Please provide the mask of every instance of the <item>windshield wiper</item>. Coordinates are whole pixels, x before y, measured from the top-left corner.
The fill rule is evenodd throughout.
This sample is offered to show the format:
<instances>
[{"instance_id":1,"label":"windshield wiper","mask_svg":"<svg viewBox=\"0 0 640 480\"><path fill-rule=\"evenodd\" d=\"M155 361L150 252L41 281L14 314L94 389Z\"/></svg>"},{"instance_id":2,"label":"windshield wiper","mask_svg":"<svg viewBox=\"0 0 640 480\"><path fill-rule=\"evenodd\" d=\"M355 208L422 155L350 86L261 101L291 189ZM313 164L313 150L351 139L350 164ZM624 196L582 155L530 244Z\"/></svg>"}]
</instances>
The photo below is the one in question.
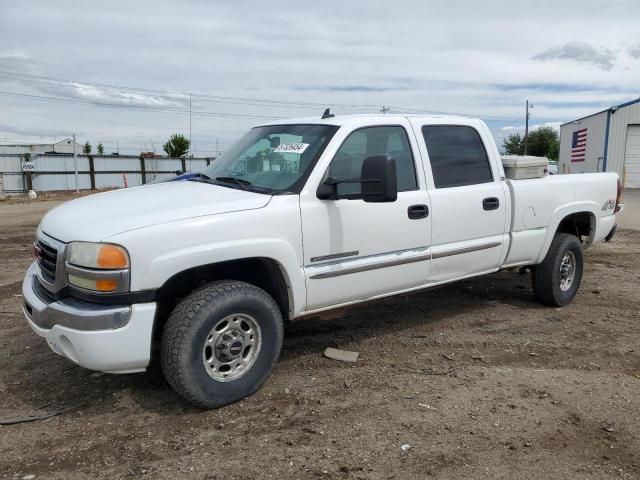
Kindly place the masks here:
<instances>
[{"instance_id":1,"label":"windshield wiper","mask_svg":"<svg viewBox=\"0 0 640 480\"><path fill-rule=\"evenodd\" d=\"M178 176L178 177L182 176L187 177L183 179L190 180L200 181L205 180L211 180L211 178L205 174L198 172L194 173L184 173Z\"/></svg>"},{"instance_id":2,"label":"windshield wiper","mask_svg":"<svg viewBox=\"0 0 640 480\"><path fill-rule=\"evenodd\" d=\"M240 188L245 189L245 187L253 185L252 184L252 183L246 180L240 179L236 177L226 176L227 177L224 176L220 177L215 177L215 180L218 181L228 183L233 183L239 186Z\"/></svg>"}]
</instances>

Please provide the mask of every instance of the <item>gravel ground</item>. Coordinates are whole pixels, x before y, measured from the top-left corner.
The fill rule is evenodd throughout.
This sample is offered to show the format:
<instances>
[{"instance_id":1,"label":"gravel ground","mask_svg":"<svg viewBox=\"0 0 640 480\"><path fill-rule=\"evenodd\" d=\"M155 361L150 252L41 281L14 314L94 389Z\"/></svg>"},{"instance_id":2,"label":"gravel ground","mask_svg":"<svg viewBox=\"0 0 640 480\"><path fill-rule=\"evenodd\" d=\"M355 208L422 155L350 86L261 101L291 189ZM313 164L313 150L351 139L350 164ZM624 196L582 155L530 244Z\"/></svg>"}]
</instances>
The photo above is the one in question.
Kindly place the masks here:
<instances>
[{"instance_id":1,"label":"gravel ground","mask_svg":"<svg viewBox=\"0 0 640 480\"><path fill-rule=\"evenodd\" d=\"M354 308L333 319L312 319L294 323L286 335L282 356L269 380L257 394L239 403L215 411L200 411L183 402L168 386L157 371L119 376L85 371L51 352L43 340L32 333L22 318L20 288L23 274L31 259L31 244L40 216L62 200L54 197L29 203L12 200L0 204L0 419L37 414L63 412L46 420L0 427L0 478L93 478L294 479L555 478L640 478L640 295L640 225L628 202L623 225L612 243L595 246L586 253L586 271L578 296L570 306L555 310L534 303L528 275L504 272L424 292L391 298ZM326 346L361 352L357 364L344 364L321 356Z\"/></svg>"}]
</instances>

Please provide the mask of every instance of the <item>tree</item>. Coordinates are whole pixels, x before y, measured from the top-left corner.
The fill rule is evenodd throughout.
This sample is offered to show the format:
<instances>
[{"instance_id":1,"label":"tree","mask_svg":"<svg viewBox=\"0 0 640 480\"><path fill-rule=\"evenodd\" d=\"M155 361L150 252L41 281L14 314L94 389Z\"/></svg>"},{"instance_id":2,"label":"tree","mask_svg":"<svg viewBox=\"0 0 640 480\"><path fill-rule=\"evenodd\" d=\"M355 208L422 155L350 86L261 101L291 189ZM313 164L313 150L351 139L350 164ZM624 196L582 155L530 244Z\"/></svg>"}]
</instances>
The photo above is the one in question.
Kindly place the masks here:
<instances>
[{"instance_id":1,"label":"tree","mask_svg":"<svg viewBox=\"0 0 640 480\"><path fill-rule=\"evenodd\" d=\"M83 153L87 155L91 153L92 148L91 144L87 141L84 146L83 149Z\"/></svg>"},{"instance_id":2,"label":"tree","mask_svg":"<svg viewBox=\"0 0 640 480\"><path fill-rule=\"evenodd\" d=\"M559 152L559 136L557 131L551 127L540 127L530 131L527 140L527 155L548 157L551 160L558 160ZM524 139L519 133L515 133L503 140L503 148L507 154L516 155L524 155Z\"/></svg>"},{"instance_id":3,"label":"tree","mask_svg":"<svg viewBox=\"0 0 640 480\"><path fill-rule=\"evenodd\" d=\"M519 133L513 133L503 140L503 147L506 154L511 155L522 155L524 150L524 144L523 139Z\"/></svg>"},{"instance_id":4,"label":"tree","mask_svg":"<svg viewBox=\"0 0 640 480\"><path fill-rule=\"evenodd\" d=\"M184 135L180 134L173 134L169 139L163 146L163 150L166 152L169 157L176 158L182 157L186 155L189 150L190 142Z\"/></svg>"},{"instance_id":5,"label":"tree","mask_svg":"<svg viewBox=\"0 0 640 480\"><path fill-rule=\"evenodd\" d=\"M551 127L541 127L529 132L527 153L530 155L539 156L544 156L552 160L558 160L559 146L559 133Z\"/></svg>"},{"instance_id":6,"label":"tree","mask_svg":"<svg viewBox=\"0 0 640 480\"><path fill-rule=\"evenodd\" d=\"M99 155L103 155L104 153L104 148L102 144L103 143L99 143L97 147L97 152Z\"/></svg>"}]
</instances>

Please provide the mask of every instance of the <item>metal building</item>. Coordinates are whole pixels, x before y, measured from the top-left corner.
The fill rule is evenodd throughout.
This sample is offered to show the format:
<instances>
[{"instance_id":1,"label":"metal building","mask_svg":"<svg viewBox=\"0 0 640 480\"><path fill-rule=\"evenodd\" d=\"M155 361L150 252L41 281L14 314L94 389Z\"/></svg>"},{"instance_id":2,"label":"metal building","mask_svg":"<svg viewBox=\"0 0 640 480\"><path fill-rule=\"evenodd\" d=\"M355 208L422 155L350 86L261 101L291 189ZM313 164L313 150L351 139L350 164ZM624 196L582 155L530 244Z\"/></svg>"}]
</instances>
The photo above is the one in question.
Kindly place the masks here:
<instances>
[{"instance_id":1,"label":"metal building","mask_svg":"<svg viewBox=\"0 0 640 480\"><path fill-rule=\"evenodd\" d=\"M0 154L33 154L56 153L73 153L73 142L71 138L39 139L32 142L28 141L18 142L0 141ZM83 145L76 143L76 151L78 154L82 153Z\"/></svg>"},{"instance_id":2,"label":"metal building","mask_svg":"<svg viewBox=\"0 0 640 480\"><path fill-rule=\"evenodd\" d=\"M640 98L561 125L560 132L559 173L579 173L609 171L618 173L622 179L626 188L640 188Z\"/></svg>"}]
</instances>

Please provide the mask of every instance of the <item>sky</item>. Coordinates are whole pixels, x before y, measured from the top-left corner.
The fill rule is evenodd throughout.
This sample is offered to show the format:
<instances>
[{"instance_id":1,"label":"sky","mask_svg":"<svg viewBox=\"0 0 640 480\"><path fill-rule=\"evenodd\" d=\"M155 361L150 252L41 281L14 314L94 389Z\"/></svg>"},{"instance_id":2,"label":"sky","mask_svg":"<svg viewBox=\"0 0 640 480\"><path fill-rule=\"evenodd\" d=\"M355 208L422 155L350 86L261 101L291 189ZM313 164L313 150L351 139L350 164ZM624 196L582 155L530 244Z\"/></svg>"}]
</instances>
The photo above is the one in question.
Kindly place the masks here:
<instances>
[{"instance_id":1,"label":"sky","mask_svg":"<svg viewBox=\"0 0 640 480\"><path fill-rule=\"evenodd\" d=\"M249 128L273 119L321 115L326 106L336 114L376 113L385 105L394 113L450 113L479 117L486 121L500 145L506 135L524 130L525 100L532 102L530 126L557 125L640 96L640 4L637 0L499 1L422 0L296 1L199 0L181 1L0 1L0 141L18 141L77 135L78 142L104 143L106 153L136 154L143 150L162 152L162 145L173 132L192 136L192 153L198 156L215 156Z\"/></svg>"}]
</instances>

